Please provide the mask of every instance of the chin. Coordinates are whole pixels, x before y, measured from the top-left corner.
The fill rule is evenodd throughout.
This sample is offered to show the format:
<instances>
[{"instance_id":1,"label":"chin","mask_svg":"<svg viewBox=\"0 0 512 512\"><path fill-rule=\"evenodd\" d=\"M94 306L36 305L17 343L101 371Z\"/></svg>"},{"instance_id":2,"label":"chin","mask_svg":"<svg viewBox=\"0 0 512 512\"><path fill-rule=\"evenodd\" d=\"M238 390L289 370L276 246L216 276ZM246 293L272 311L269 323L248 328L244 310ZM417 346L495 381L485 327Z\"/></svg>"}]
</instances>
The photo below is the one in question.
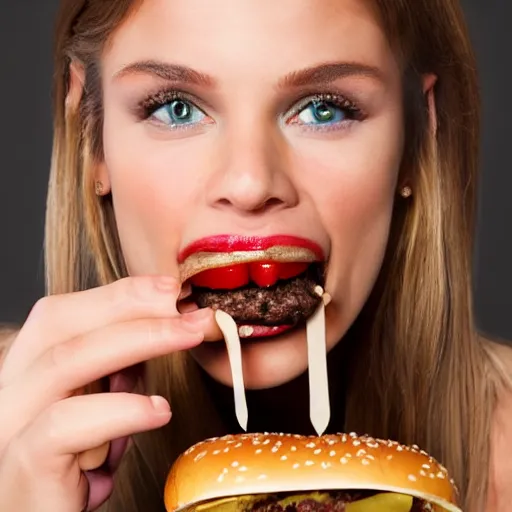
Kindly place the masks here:
<instances>
[{"instance_id":1,"label":"chin","mask_svg":"<svg viewBox=\"0 0 512 512\"><path fill-rule=\"evenodd\" d=\"M297 330L260 341L242 341L243 367L245 389L265 389L279 386L296 378L307 370L307 351L305 329ZM224 385L232 386L232 378L231 369L227 352L224 342L204 343L192 350L192 355L199 365L214 379Z\"/></svg>"},{"instance_id":2,"label":"chin","mask_svg":"<svg viewBox=\"0 0 512 512\"><path fill-rule=\"evenodd\" d=\"M243 359L244 382L246 389L256 390L277 387L292 381L307 371L308 365L306 330L304 325L276 336L252 340L241 340ZM213 343L203 343L191 351L193 357L200 366L215 380L223 385L232 386L232 374L225 343L221 341ZM334 348L343 336L345 330L340 323L340 316L336 314L336 309L333 303L332 308L327 310L327 350Z\"/></svg>"}]
</instances>

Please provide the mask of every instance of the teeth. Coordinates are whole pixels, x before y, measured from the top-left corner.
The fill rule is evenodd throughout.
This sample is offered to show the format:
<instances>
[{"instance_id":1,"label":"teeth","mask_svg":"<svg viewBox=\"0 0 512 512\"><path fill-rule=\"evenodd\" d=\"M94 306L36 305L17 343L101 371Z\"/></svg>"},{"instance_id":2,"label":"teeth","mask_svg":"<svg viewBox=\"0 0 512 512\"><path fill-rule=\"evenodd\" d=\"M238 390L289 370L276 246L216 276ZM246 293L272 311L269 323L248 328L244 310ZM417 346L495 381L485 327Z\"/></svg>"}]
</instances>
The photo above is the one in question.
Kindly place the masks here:
<instances>
[{"instance_id":1,"label":"teeth","mask_svg":"<svg viewBox=\"0 0 512 512\"><path fill-rule=\"evenodd\" d=\"M254 332L254 328L249 326L240 326L238 330L239 334L239 336L243 338L250 337Z\"/></svg>"},{"instance_id":2,"label":"teeth","mask_svg":"<svg viewBox=\"0 0 512 512\"><path fill-rule=\"evenodd\" d=\"M319 285L316 285L314 289L314 293L321 297L323 296L324 292L323 288Z\"/></svg>"}]
</instances>

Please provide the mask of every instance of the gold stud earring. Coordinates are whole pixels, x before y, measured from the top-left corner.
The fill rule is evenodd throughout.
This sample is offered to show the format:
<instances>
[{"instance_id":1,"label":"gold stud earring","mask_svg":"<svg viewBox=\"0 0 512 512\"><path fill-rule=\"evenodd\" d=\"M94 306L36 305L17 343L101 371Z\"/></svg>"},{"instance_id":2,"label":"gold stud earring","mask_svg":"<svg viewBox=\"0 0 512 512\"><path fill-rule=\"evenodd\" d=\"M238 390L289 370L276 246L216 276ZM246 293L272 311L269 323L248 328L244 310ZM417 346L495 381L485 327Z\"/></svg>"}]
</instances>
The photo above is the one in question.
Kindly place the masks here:
<instances>
[{"instance_id":1,"label":"gold stud earring","mask_svg":"<svg viewBox=\"0 0 512 512\"><path fill-rule=\"evenodd\" d=\"M102 196L104 192L104 187L102 182L98 180L98 181L95 182L95 192L97 196Z\"/></svg>"},{"instance_id":2,"label":"gold stud earring","mask_svg":"<svg viewBox=\"0 0 512 512\"><path fill-rule=\"evenodd\" d=\"M409 186L404 186L400 191L400 195L404 198L409 198L412 194L412 188Z\"/></svg>"}]
</instances>

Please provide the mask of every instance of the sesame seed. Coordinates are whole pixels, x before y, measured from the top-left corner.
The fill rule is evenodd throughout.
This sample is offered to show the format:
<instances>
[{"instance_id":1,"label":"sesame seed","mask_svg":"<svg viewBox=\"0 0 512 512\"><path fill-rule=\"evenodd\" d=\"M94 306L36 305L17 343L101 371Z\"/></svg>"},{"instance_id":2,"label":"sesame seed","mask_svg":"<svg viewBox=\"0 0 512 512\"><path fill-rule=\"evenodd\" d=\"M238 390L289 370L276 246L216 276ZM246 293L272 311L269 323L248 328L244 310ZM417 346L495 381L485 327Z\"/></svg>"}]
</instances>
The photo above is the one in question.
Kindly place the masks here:
<instances>
[{"instance_id":1,"label":"sesame seed","mask_svg":"<svg viewBox=\"0 0 512 512\"><path fill-rule=\"evenodd\" d=\"M375 460L375 457L373 455L369 454L368 455L367 453L366 458L370 460Z\"/></svg>"},{"instance_id":2,"label":"sesame seed","mask_svg":"<svg viewBox=\"0 0 512 512\"><path fill-rule=\"evenodd\" d=\"M271 451L272 453L276 453L279 449L279 447L275 446L273 447L272 447Z\"/></svg>"},{"instance_id":3,"label":"sesame seed","mask_svg":"<svg viewBox=\"0 0 512 512\"><path fill-rule=\"evenodd\" d=\"M408 478L409 480L414 482L418 480L417 479L415 475L410 474L409 476L408 474Z\"/></svg>"},{"instance_id":4,"label":"sesame seed","mask_svg":"<svg viewBox=\"0 0 512 512\"><path fill-rule=\"evenodd\" d=\"M207 451L202 451L195 456L194 461L197 462L207 455Z\"/></svg>"},{"instance_id":5,"label":"sesame seed","mask_svg":"<svg viewBox=\"0 0 512 512\"><path fill-rule=\"evenodd\" d=\"M270 439L265 439L267 440L263 441L263 445L267 445L270 444Z\"/></svg>"},{"instance_id":6,"label":"sesame seed","mask_svg":"<svg viewBox=\"0 0 512 512\"><path fill-rule=\"evenodd\" d=\"M424 477L428 476L427 475L427 474L425 470L421 469L419 472L420 475Z\"/></svg>"},{"instance_id":7,"label":"sesame seed","mask_svg":"<svg viewBox=\"0 0 512 512\"><path fill-rule=\"evenodd\" d=\"M445 474L441 471L439 471L436 476L438 477L436 478L443 479L445 478Z\"/></svg>"},{"instance_id":8,"label":"sesame seed","mask_svg":"<svg viewBox=\"0 0 512 512\"><path fill-rule=\"evenodd\" d=\"M289 458L285 455L282 455L280 459L283 461L285 461Z\"/></svg>"},{"instance_id":9,"label":"sesame seed","mask_svg":"<svg viewBox=\"0 0 512 512\"><path fill-rule=\"evenodd\" d=\"M378 446L379 446L377 442L373 441L367 441L366 445L370 448L378 448Z\"/></svg>"},{"instance_id":10,"label":"sesame seed","mask_svg":"<svg viewBox=\"0 0 512 512\"><path fill-rule=\"evenodd\" d=\"M244 445L240 442L238 443L233 447L238 448L239 448L243 446Z\"/></svg>"},{"instance_id":11,"label":"sesame seed","mask_svg":"<svg viewBox=\"0 0 512 512\"><path fill-rule=\"evenodd\" d=\"M217 479L218 482L222 482L224 479L224 474L220 474Z\"/></svg>"},{"instance_id":12,"label":"sesame seed","mask_svg":"<svg viewBox=\"0 0 512 512\"><path fill-rule=\"evenodd\" d=\"M239 466L239 462L238 461L234 461L231 465L233 466L231 467L235 467Z\"/></svg>"},{"instance_id":13,"label":"sesame seed","mask_svg":"<svg viewBox=\"0 0 512 512\"><path fill-rule=\"evenodd\" d=\"M423 463L422 468L426 469L430 469L432 467L428 464L424 464Z\"/></svg>"},{"instance_id":14,"label":"sesame seed","mask_svg":"<svg viewBox=\"0 0 512 512\"><path fill-rule=\"evenodd\" d=\"M300 464L298 463L294 463L296 464L293 464L292 468L294 469L298 469L300 466Z\"/></svg>"},{"instance_id":15,"label":"sesame seed","mask_svg":"<svg viewBox=\"0 0 512 512\"><path fill-rule=\"evenodd\" d=\"M335 450L331 450L329 453L330 456L333 457L336 455L336 451Z\"/></svg>"},{"instance_id":16,"label":"sesame seed","mask_svg":"<svg viewBox=\"0 0 512 512\"><path fill-rule=\"evenodd\" d=\"M267 478L267 475L263 474L261 474L258 476L258 480L262 480Z\"/></svg>"},{"instance_id":17,"label":"sesame seed","mask_svg":"<svg viewBox=\"0 0 512 512\"><path fill-rule=\"evenodd\" d=\"M295 446L291 446L290 450L294 452L295 451L297 450L297 447Z\"/></svg>"},{"instance_id":18,"label":"sesame seed","mask_svg":"<svg viewBox=\"0 0 512 512\"><path fill-rule=\"evenodd\" d=\"M388 454L390 455L387 455L386 459L388 460L392 460L393 456L394 455Z\"/></svg>"},{"instance_id":19,"label":"sesame seed","mask_svg":"<svg viewBox=\"0 0 512 512\"><path fill-rule=\"evenodd\" d=\"M313 442L311 442L305 445L307 446L305 447L310 448L315 448L316 446L317 445Z\"/></svg>"},{"instance_id":20,"label":"sesame seed","mask_svg":"<svg viewBox=\"0 0 512 512\"><path fill-rule=\"evenodd\" d=\"M396 450L400 452L403 451L403 447L399 445L396 447Z\"/></svg>"},{"instance_id":21,"label":"sesame seed","mask_svg":"<svg viewBox=\"0 0 512 512\"><path fill-rule=\"evenodd\" d=\"M315 449L313 453L316 455L320 454L322 451L321 449Z\"/></svg>"},{"instance_id":22,"label":"sesame seed","mask_svg":"<svg viewBox=\"0 0 512 512\"><path fill-rule=\"evenodd\" d=\"M224 453L228 453L229 451L229 447L226 447L223 451Z\"/></svg>"},{"instance_id":23,"label":"sesame seed","mask_svg":"<svg viewBox=\"0 0 512 512\"><path fill-rule=\"evenodd\" d=\"M357 439L353 440L352 444L354 445L352 446L358 446L362 443L358 440Z\"/></svg>"},{"instance_id":24,"label":"sesame seed","mask_svg":"<svg viewBox=\"0 0 512 512\"><path fill-rule=\"evenodd\" d=\"M367 459L365 458L364 457L361 461L362 464L365 465L369 465L370 463L371 462Z\"/></svg>"},{"instance_id":25,"label":"sesame seed","mask_svg":"<svg viewBox=\"0 0 512 512\"><path fill-rule=\"evenodd\" d=\"M361 457L366 454L366 450L362 448L358 450L356 454L357 457Z\"/></svg>"},{"instance_id":26,"label":"sesame seed","mask_svg":"<svg viewBox=\"0 0 512 512\"><path fill-rule=\"evenodd\" d=\"M323 469L329 469L327 468L331 467L331 463L327 462L323 462L322 461L321 466Z\"/></svg>"},{"instance_id":27,"label":"sesame seed","mask_svg":"<svg viewBox=\"0 0 512 512\"><path fill-rule=\"evenodd\" d=\"M348 459L346 457L342 457L340 460L340 461L342 464L346 464L348 463Z\"/></svg>"},{"instance_id":28,"label":"sesame seed","mask_svg":"<svg viewBox=\"0 0 512 512\"><path fill-rule=\"evenodd\" d=\"M307 460L305 463L306 466L310 466L314 465L314 462L310 460Z\"/></svg>"},{"instance_id":29,"label":"sesame seed","mask_svg":"<svg viewBox=\"0 0 512 512\"><path fill-rule=\"evenodd\" d=\"M262 449L260 448L258 450L257 448L255 452L256 454L260 454L262 453Z\"/></svg>"},{"instance_id":30,"label":"sesame seed","mask_svg":"<svg viewBox=\"0 0 512 512\"><path fill-rule=\"evenodd\" d=\"M214 456L215 455L217 455L222 451L218 449L217 449L212 452Z\"/></svg>"},{"instance_id":31,"label":"sesame seed","mask_svg":"<svg viewBox=\"0 0 512 512\"><path fill-rule=\"evenodd\" d=\"M240 466L239 469L240 472L244 472L248 471L248 468L245 466Z\"/></svg>"}]
</instances>

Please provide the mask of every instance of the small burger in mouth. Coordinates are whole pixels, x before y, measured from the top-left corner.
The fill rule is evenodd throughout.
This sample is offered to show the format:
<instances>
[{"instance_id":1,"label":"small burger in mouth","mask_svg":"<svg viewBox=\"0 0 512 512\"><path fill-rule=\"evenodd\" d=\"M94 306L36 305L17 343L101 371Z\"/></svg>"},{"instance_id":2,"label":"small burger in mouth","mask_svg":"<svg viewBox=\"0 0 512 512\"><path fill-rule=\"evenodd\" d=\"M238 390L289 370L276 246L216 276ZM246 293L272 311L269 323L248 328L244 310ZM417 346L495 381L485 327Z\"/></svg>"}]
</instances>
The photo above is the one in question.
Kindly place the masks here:
<instances>
[{"instance_id":1,"label":"small burger in mouth","mask_svg":"<svg viewBox=\"0 0 512 512\"><path fill-rule=\"evenodd\" d=\"M275 335L293 328L305 322L314 312L322 299L324 280L324 257L322 249L315 242L293 236L253 237L219 236L200 240L189 246L180 254L180 271L182 281L191 284L193 294L188 298L201 308L208 307L222 310L231 316L239 327L242 337L261 337Z\"/></svg>"},{"instance_id":2,"label":"small burger in mouth","mask_svg":"<svg viewBox=\"0 0 512 512\"><path fill-rule=\"evenodd\" d=\"M286 434L243 434L208 440L194 445L179 458L170 470L165 489L165 504L168 512L462 512L456 503L457 491L445 468L416 446L408 447L395 442L351 434L329 435L314 437Z\"/></svg>"}]
</instances>

